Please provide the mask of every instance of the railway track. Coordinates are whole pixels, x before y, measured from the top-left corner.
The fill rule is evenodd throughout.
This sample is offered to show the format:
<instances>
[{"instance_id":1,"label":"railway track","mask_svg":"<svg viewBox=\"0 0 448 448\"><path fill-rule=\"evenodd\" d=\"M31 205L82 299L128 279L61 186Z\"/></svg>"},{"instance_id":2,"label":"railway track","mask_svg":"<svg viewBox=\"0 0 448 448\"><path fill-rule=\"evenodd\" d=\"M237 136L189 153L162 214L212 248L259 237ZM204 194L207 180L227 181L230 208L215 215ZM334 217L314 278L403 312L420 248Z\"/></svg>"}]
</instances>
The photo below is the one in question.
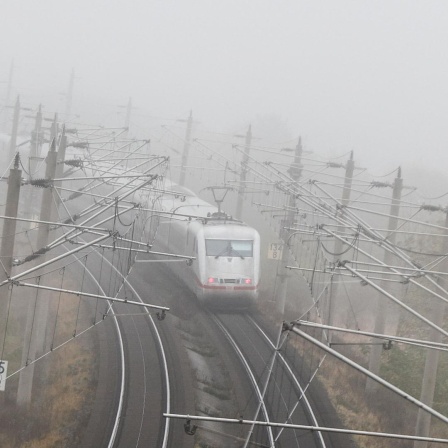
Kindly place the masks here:
<instances>
[{"instance_id":1,"label":"railway track","mask_svg":"<svg viewBox=\"0 0 448 448\"><path fill-rule=\"evenodd\" d=\"M318 426L318 422L310 403L292 365L282 351L282 334L275 340L263 330L261 326L249 315L229 314L219 314L209 315L237 353L253 385L259 403L255 415L251 416L252 420L257 420L276 423L287 423ZM248 430L245 446L251 446L252 439L269 447L305 447L328 448L333 445L327 443L320 432L274 429L270 426L257 429L253 424ZM263 436L257 433L261 431L265 432Z\"/></svg>"},{"instance_id":2,"label":"railway track","mask_svg":"<svg viewBox=\"0 0 448 448\"><path fill-rule=\"evenodd\" d=\"M115 390L104 390L104 385L98 384L103 390L98 402L102 403L108 395L115 395L115 403L110 402L108 407L99 405L100 418L93 418L94 422L86 433L84 440L88 446L126 447L152 445L164 448L169 446L171 421L161 418L162 412L169 412L171 404L171 390L166 351L155 321L150 309L123 304L115 304L110 310L110 318L113 322L115 332L108 331L107 339L102 341L102 350L108 350L117 343L120 348L119 352L105 357L108 367L101 366L110 373L102 378L110 385L116 383ZM144 303L142 297L127 279L122 277L123 282L132 293L135 300ZM98 257L103 258L103 263L107 265L110 272L121 275L109 260L96 251ZM86 269L92 281L106 294L97 279L98 274ZM111 377L119 378L115 382ZM102 424L102 430L97 426Z\"/></svg>"},{"instance_id":3,"label":"railway track","mask_svg":"<svg viewBox=\"0 0 448 448\"><path fill-rule=\"evenodd\" d=\"M125 304L114 304L115 315L107 317L115 321L119 343L123 348L120 355L120 367L116 369L116 374L121 376L121 383L113 428L108 428L110 436L107 444L108 448L118 447L159 446L164 448L193 445L195 438L189 438L182 427L163 417L174 409L194 413L199 407L203 415L213 415L214 410L209 397L204 400L207 404L201 407L206 378L200 378L197 372L210 360L204 355L198 366L192 352L201 350L200 343L195 348L194 343L179 343L179 329L174 327L182 326L182 317L178 315L173 319L170 312L164 324L158 325L148 309L137 309ZM302 386L296 373L297 367L282 351L278 341L267 333L254 319L245 314L214 314L203 312L193 299L195 312L215 323L205 330L224 335L229 344L226 349L219 341L214 341L214 350L228 371L241 371L233 379L234 388L239 397L234 400L245 413L244 417L271 423L289 423L314 426L320 425L305 392L306 386ZM222 426L207 424L199 429L207 431L209 440L218 440L225 447L229 439L236 446L301 447L316 447L325 448L335 446L318 431L283 429L254 425L229 432ZM122 281L134 301L167 305L161 296L165 290L176 289L175 295L183 301L184 285L173 285L173 279L166 275L149 279L147 268L135 269L136 274ZM194 397L195 407L189 404L185 384L188 367L193 371ZM104 278L121 275L108 259L104 257L104 264L108 266ZM216 372L216 359L214 365L206 368L207 372ZM219 409L220 415L226 415L227 409ZM217 338L209 334L205 339ZM222 353L231 350L234 354Z\"/></svg>"},{"instance_id":4,"label":"railway track","mask_svg":"<svg viewBox=\"0 0 448 448\"><path fill-rule=\"evenodd\" d=\"M247 419L276 423L286 423L313 426L323 425L314 411L313 406L307 395L308 384L300 380L300 359L295 357L289 344L278 345L281 338L264 329L256 315L242 314L211 313L203 310L194 298L183 296L183 286L172 281L163 268L156 269L149 275L146 266L137 264L128 280L124 280L127 290L132 293L132 298L143 303L167 304L167 294L176 297L177 304L191 311L191 316L182 315L174 306L164 322L160 322L152 316L150 310L140 309L124 304L113 305L116 315L106 318L113 320L123 351L120 362L124 365L116 370L117 375L122 375L121 388L118 394L121 405L116 405L116 414L107 418L114 421L113 429L109 426L107 431L110 436L107 443L97 446L120 447L156 446L161 447L190 446L206 431L208 440L218 441L218 446L316 447L326 448L350 445L334 443L331 437L316 431L274 428L255 425L228 430L225 425L210 423L199 425L197 437L190 437L185 432L183 426L170 419L164 419L163 415L174 411L195 414L196 410L189 401L198 403L202 398L197 385L193 387L195 399L186 397L185 377L189 368L192 373L205 366L185 361L185 352L204 350L201 346L205 339L212 344L215 355L228 372L233 372L232 383L238 397L239 407L245 411L241 416ZM202 321L204 335L195 347L183 344L179 337L179 326L189 325L193 326ZM205 357L205 361L215 365L206 367L211 372L216 371L217 360ZM105 257L109 272L116 270ZM236 416L222 411L221 416Z\"/></svg>"}]
</instances>

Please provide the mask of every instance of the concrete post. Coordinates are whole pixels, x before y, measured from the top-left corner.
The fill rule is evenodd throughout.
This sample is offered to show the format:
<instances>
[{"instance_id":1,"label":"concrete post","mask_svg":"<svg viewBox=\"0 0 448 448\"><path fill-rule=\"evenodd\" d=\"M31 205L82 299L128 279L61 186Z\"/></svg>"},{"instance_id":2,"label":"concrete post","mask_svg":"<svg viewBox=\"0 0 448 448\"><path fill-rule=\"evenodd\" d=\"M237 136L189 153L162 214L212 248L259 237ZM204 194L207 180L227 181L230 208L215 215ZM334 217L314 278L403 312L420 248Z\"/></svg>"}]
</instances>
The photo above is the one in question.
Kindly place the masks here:
<instances>
[{"instance_id":1,"label":"concrete post","mask_svg":"<svg viewBox=\"0 0 448 448\"><path fill-rule=\"evenodd\" d=\"M241 165L240 183L239 187L236 210L235 216L237 220L242 218L242 206L243 198L245 190L245 184L250 151L252 137L251 126L250 124L248 130L246 134L245 145L245 150L243 158Z\"/></svg>"},{"instance_id":2,"label":"concrete post","mask_svg":"<svg viewBox=\"0 0 448 448\"><path fill-rule=\"evenodd\" d=\"M123 134L123 139L126 139L125 140L129 138L129 130L131 118L132 108L132 98L130 97L126 108L126 112L124 125L126 130ZM128 155L131 151L131 146L130 142L127 146ZM128 168L128 164L129 162L127 157L125 163L126 171Z\"/></svg>"},{"instance_id":3,"label":"concrete post","mask_svg":"<svg viewBox=\"0 0 448 448\"><path fill-rule=\"evenodd\" d=\"M186 171L186 167L188 163L189 150L190 146L191 135L193 119L192 115L192 111L190 111L190 115L187 121L187 125L185 138L182 156L181 164L181 168L179 181L179 185L184 186L185 182Z\"/></svg>"},{"instance_id":4,"label":"concrete post","mask_svg":"<svg viewBox=\"0 0 448 448\"><path fill-rule=\"evenodd\" d=\"M74 83L74 75L75 77L74 69L72 68L68 87L66 95L65 119L65 121L69 121L70 119L72 102Z\"/></svg>"},{"instance_id":5,"label":"concrete post","mask_svg":"<svg viewBox=\"0 0 448 448\"><path fill-rule=\"evenodd\" d=\"M0 281L3 281L10 277L13 264L13 256L16 228L16 220L14 219L5 219L3 225L0 255L1 264L0 271ZM18 211L22 172L19 168L19 154L17 153L15 158L14 167L10 170L10 174L8 180L8 185L6 201L5 216L16 218ZM0 288L0 346L2 348L5 336L6 322L5 318L8 305L9 288L7 284Z\"/></svg>"},{"instance_id":6,"label":"concrete post","mask_svg":"<svg viewBox=\"0 0 448 448\"><path fill-rule=\"evenodd\" d=\"M286 229L281 229L280 233L280 237L284 242L282 253L281 264L278 271L280 280L279 285L279 291L277 304L277 308L281 316L284 316L287 294L288 276L288 271L286 268L290 255L289 247L291 231ZM302 170L301 160L303 151L301 137L300 137L295 149L295 155L294 160L288 171L295 184L299 181L301 176ZM296 198L294 192L295 189L293 184L292 191L289 196L288 207L289 209L286 214L285 227L290 228L294 226L296 211Z\"/></svg>"},{"instance_id":7,"label":"concrete post","mask_svg":"<svg viewBox=\"0 0 448 448\"><path fill-rule=\"evenodd\" d=\"M388 226L389 233L387 238L390 243L395 243L396 237L395 229L397 229L401 197L403 186L403 180L401 177L401 168L399 168L393 187L392 200L390 210L390 216ZM386 318L389 311L389 303L384 303L384 295L378 294L376 301L376 307L374 332L380 334L385 333ZM370 350L369 367L370 372L378 375L381 363L381 354L383 349L383 345L372 345ZM376 391L378 384L374 381L368 378L366 384L366 393L372 396ZM383 260L386 265L391 265L394 256L388 251L386 251ZM381 288L391 290L391 286L381 281Z\"/></svg>"},{"instance_id":8,"label":"concrete post","mask_svg":"<svg viewBox=\"0 0 448 448\"><path fill-rule=\"evenodd\" d=\"M30 161L30 169L32 174L35 170L37 162L35 158L40 156L40 147L42 140L42 134L41 136L42 128L42 108L40 104L37 114L36 112L35 125L33 130L31 133L31 138Z\"/></svg>"},{"instance_id":9,"label":"concrete post","mask_svg":"<svg viewBox=\"0 0 448 448\"><path fill-rule=\"evenodd\" d=\"M48 293L42 293L34 304L31 301L28 307L24 341L25 341L22 353L22 365L27 364L29 360L34 360L37 354L43 352L45 347L49 305ZM32 390L35 364L33 363L20 372L17 400L18 406L28 406L32 398ZM39 219L45 221L51 221L52 215L53 201L52 188L45 188L42 195L41 211ZM45 178L50 180L54 178L55 174L57 157L56 146L56 136L52 141L46 160L46 169ZM50 225L46 224L40 224L38 229L37 244L38 249L44 248L48 244L48 240ZM38 264L45 260L45 255L41 255L36 262ZM58 125L55 119L54 125Z\"/></svg>"},{"instance_id":10,"label":"concrete post","mask_svg":"<svg viewBox=\"0 0 448 448\"><path fill-rule=\"evenodd\" d=\"M51 221L53 204L53 188L44 188L42 195L41 210L39 219L43 221ZM46 160L46 167L45 178L48 180L54 179L55 175L57 158L56 145L56 138L53 138ZM48 239L50 226L48 223L39 225L37 240L37 248L40 249L46 246L48 242Z\"/></svg>"},{"instance_id":11,"label":"concrete post","mask_svg":"<svg viewBox=\"0 0 448 448\"><path fill-rule=\"evenodd\" d=\"M17 135L18 127L20 115L20 100L18 96L17 98L14 109L13 123L11 132L11 136L9 150L9 156L8 160L10 160L16 155Z\"/></svg>"},{"instance_id":12,"label":"concrete post","mask_svg":"<svg viewBox=\"0 0 448 448\"><path fill-rule=\"evenodd\" d=\"M29 179L37 178L37 169L40 158L41 147L43 140L42 122L43 120L42 107L40 104L36 115L34 128L31 133L31 139L29 156L28 161L28 172ZM34 212L34 205L36 201L36 196L38 196L35 187L29 185L26 187L25 202L25 216L31 219L37 218L37 216ZM34 223L30 222L29 227L34 228Z\"/></svg>"},{"instance_id":13,"label":"concrete post","mask_svg":"<svg viewBox=\"0 0 448 448\"><path fill-rule=\"evenodd\" d=\"M127 129L125 135L128 136L129 132L130 122L131 118L132 106L132 98L130 97L127 104L125 120L125 128Z\"/></svg>"},{"instance_id":14,"label":"concrete post","mask_svg":"<svg viewBox=\"0 0 448 448\"><path fill-rule=\"evenodd\" d=\"M9 74L8 83L5 100L4 104L7 106L10 104L10 99L12 87L12 83L14 68L14 60L11 61L11 62ZM7 108L4 108L4 114L5 112L4 119L3 129L5 132L9 131L8 127L9 117L9 113Z\"/></svg>"},{"instance_id":15,"label":"concrete post","mask_svg":"<svg viewBox=\"0 0 448 448\"><path fill-rule=\"evenodd\" d=\"M54 119L51 125L50 130L50 142L54 141L52 140L57 138L59 130L58 125L58 115L59 114L55 113Z\"/></svg>"},{"instance_id":16,"label":"concrete post","mask_svg":"<svg viewBox=\"0 0 448 448\"><path fill-rule=\"evenodd\" d=\"M65 157L65 155L67 144L67 137L65 134L65 127L64 125L60 139L59 144L57 155L57 162L55 170L55 178L57 179L63 177ZM57 206L61 203L59 190L57 195L55 190L55 201ZM55 181L54 184L54 190L60 187L63 181ZM57 208L55 206L53 216L57 219Z\"/></svg>"},{"instance_id":17,"label":"concrete post","mask_svg":"<svg viewBox=\"0 0 448 448\"><path fill-rule=\"evenodd\" d=\"M420 401L430 406L433 405L440 351L436 350L427 349L427 352L421 390ZM418 411L415 436L430 437L431 415L420 408ZM431 321L440 327L443 326L446 307L445 303L435 297L432 307L431 316ZM446 213L445 228L446 226L445 234L447 237L443 238L442 253L448 253L448 211ZM432 328L428 339L434 342L442 342L442 337L441 333ZM414 441L414 448L428 448L428 442L418 441ZM448 272L448 261L446 257L440 265L440 272ZM448 288L447 281L439 277L438 281L444 288Z\"/></svg>"},{"instance_id":18,"label":"concrete post","mask_svg":"<svg viewBox=\"0 0 448 448\"><path fill-rule=\"evenodd\" d=\"M353 159L353 151L351 151L350 158L347 162L346 165L344 184L341 200L341 205L342 207L339 213L339 217L343 217L344 213L344 208L348 205L350 201L352 181L355 167L355 163ZM328 325L334 325L334 310L339 308L335 302L338 302L338 297L339 281L337 277L331 283L327 314L327 319ZM336 239L334 246L334 256L333 260L335 264L339 260L344 248L341 240ZM328 342L331 343L331 333L329 330L328 335ZM341 227L340 234L343 235L345 231L345 227Z\"/></svg>"},{"instance_id":19,"label":"concrete post","mask_svg":"<svg viewBox=\"0 0 448 448\"><path fill-rule=\"evenodd\" d=\"M10 276L12 265L12 258L14 246L14 238L16 227L16 220L4 220L3 226L1 250L1 257L0 259L3 265L0 274L0 282ZM14 168L10 169L10 174L8 180L8 185L6 201L5 216L17 217L19 199L21 183L21 170L19 170L19 163L20 157L17 152L14 163Z\"/></svg>"}]
</instances>

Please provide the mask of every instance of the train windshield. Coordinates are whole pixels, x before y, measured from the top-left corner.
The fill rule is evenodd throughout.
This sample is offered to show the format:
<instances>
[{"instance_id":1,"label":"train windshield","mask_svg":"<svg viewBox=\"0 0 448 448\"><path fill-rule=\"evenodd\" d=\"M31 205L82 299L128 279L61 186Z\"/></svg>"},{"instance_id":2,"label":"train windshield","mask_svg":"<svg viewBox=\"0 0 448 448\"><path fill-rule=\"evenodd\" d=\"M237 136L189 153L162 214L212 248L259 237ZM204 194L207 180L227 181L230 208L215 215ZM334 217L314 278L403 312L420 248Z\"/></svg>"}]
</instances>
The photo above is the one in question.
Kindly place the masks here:
<instances>
[{"instance_id":1,"label":"train windshield","mask_svg":"<svg viewBox=\"0 0 448 448\"><path fill-rule=\"evenodd\" d=\"M206 249L206 256L215 256L217 259L219 256L234 257L238 257L242 258L247 257L253 257L253 240L233 240L211 239L205 239Z\"/></svg>"}]
</instances>

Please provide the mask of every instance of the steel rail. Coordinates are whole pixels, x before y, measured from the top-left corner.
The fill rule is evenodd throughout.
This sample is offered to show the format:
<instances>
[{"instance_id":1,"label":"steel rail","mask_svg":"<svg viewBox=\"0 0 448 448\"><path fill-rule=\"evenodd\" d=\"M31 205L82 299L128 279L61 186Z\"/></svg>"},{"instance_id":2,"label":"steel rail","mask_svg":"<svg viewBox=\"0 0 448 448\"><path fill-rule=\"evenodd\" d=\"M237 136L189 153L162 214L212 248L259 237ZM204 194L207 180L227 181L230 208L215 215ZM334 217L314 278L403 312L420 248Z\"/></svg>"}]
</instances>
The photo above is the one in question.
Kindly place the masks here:
<instances>
[{"instance_id":1,"label":"steel rail","mask_svg":"<svg viewBox=\"0 0 448 448\"><path fill-rule=\"evenodd\" d=\"M262 393L259 388L256 381L255 376L242 352L234 339L227 330L221 321L214 315L210 314L211 317L220 329L235 351L240 359L252 383L254 389L257 394L258 398L260 404L264 414L267 422L269 422L269 415L266 408L263 397ZM270 442L270 447L273 448L275 447L275 443L273 434L272 429L268 426L268 435Z\"/></svg>"},{"instance_id":2,"label":"steel rail","mask_svg":"<svg viewBox=\"0 0 448 448\"><path fill-rule=\"evenodd\" d=\"M118 430L122 412L124 399L125 387L126 371L124 346L122 333L118 323L118 319L114 319L115 327L119 343L120 350L121 372L120 395L116 416L115 421L112 432L111 438L109 439L108 448L113 448ZM105 292L92 272L84 265L80 259L75 260L84 267L92 279L96 284L103 294L105 294ZM113 316L115 313L110 303L109 307Z\"/></svg>"},{"instance_id":3,"label":"steel rail","mask_svg":"<svg viewBox=\"0 0 448 448\"><path fill-rule=\"evenodd\" d=\"M146 310L149 319L157 339L159 349L162 361L166 385L166 412L169 413L171 409L171 399L170 378L166 354L163 345L162 339L153 319L148 310ZM120 271L116 269L110 261L104 256L104 261L123 278L123 280L132 291L135 297L143 303L143 301L141 297L127 278L122 275ZM167 448L168 444L170 425L170 420L167 419L164 431L164 435L161 448ZM111 440L107 448L113 448L116 439ZM118 430L119 418L117 414L117 426L113 437L115 437ZM101 257L101 255L96 251L97 255Z\"/></svg>"},{"instance_id":4,"label":"steel rail","mask_svg":"<svg viewBox=\"0 0 448 448\"><path fill-rule=\"evenodd\" d=\"M286 369L287 369L293 380L300 392L301 396L298 401L303 398L307 408L308 413L311 418L312 422L314 426L319 427L318 422L306 394L306 391L301 385L285 357L278 351L278 355ZM253 324L273 349L275 349L275 346L268 336L252 317L248 315L248 320ZM326 445L321 432L319 430L317 434L322 448L326 448ZM279 433L276 438L277 441L280 434ZM290 418L293 413L288 417Z\"/></svg>"}]
</instances>

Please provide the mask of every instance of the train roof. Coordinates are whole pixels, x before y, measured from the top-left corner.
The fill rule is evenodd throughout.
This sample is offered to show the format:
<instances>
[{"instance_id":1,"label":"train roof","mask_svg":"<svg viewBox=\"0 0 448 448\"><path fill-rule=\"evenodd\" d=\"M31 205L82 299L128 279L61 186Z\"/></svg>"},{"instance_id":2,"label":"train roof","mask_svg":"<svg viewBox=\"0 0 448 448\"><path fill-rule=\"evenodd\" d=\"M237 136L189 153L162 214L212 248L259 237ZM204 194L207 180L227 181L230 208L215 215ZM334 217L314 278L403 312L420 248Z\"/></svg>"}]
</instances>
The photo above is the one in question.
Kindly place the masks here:
<instances>
[{"instance_id":1,"label":"train roof","mask_svg":"<svg viewBox=\"0 0 448 448\"><path fill-rule=\"evenodd\" d=\"M216 206L209 203L195 195L193 191L185 187L178 185L167 179L165 181L165 190L166 194L161 198L163 209L172 213L182 216L189 216L201 219L204 224L211 225L234 224L244 226L247 225L241 221L235 219L224 212L220 212Z\"/></svg>"}]
</instances>

